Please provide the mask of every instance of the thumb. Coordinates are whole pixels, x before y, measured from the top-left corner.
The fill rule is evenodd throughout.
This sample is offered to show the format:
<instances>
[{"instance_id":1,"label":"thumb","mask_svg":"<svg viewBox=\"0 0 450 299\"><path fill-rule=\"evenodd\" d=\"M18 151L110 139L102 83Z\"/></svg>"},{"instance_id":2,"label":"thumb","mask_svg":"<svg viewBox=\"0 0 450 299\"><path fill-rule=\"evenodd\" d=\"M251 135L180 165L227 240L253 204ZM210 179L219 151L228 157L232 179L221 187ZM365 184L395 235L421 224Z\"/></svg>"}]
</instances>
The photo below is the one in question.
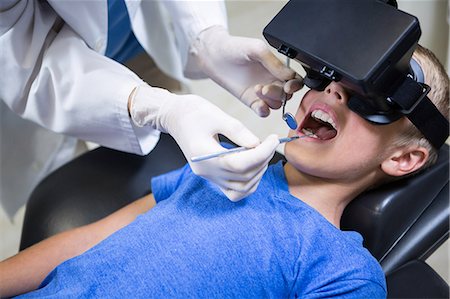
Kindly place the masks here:
<instances>
[{"instance_id":1,"label":"thumb","mask_svg":"<svg viewBox=\"0 0 450 299\"><path fill-rule=\"evenodd\" d=\"M266 156L272 156L276 148L280 143L278 136L275 134L271 134L263 141L259 147L259 150L266 153Z\"/></svg>"},{"instance_id":2,"label":"thumb","mask_svg":"<svg viewBox=\"0 0 450 299\"><path fill-rule=\"evenodd\" d=\"M261 143L256 147L232 156L227 157L223 157L223 159L233 159L234 164L241 165L241 169L245 169L247 170L254 169L258 167L258 165L263 165L268 163L272 157L276 149L280 142L276 134L271 134Z\"/></svg>"},{"instance_id":3,"label":"thumb","mask_svg":"<svg viewBox=\"0 0 450 299\"><path fill-rule=\"evenodd\" d=\"M291 79L295 77L295 72L289 68L278 59L269 49L265 43L259 40L256 40L254 46L252 47L252 51L250 51L249 57L253 60L260 62L271 74L279 80L284 81Z\"/></svg>"},{"instance_id":4,"label":"thumb","mask_svg":"<svg viewBox=\"0 0 450 299\"><path fill-rule=\"evenodd\" d=\"M262 100L258 99L259 100L255 100L250 106L250 107L258 116L262 117L266 117L270 114L270 110L268 105Z\"/></svg>"},{"instance_id":5,"label":"thumb","mask_svg":"<svg viewBox=\"0 0 450 299\"><path fill-rule=\"evenodd\" d=\"M303 79L304 78L297 74L296 74L294 79L292 79L286 82L283 88L284 92L288 94L292 94L297 91L303 88L304 84Z\"/></svg>"},{"instance_id":6,"label":"thumb","mask_svg":"<svg viewBox=\"0 0 450 299\"><path fill-rule=\"evenodd\" d=\"M259 138L255 135L240 122L232 118L226 122L226 126L224 126L221 133L228 138L233 142L240 146L251 148L258 146L260 142Z\"/></svg>"}]
</instances>

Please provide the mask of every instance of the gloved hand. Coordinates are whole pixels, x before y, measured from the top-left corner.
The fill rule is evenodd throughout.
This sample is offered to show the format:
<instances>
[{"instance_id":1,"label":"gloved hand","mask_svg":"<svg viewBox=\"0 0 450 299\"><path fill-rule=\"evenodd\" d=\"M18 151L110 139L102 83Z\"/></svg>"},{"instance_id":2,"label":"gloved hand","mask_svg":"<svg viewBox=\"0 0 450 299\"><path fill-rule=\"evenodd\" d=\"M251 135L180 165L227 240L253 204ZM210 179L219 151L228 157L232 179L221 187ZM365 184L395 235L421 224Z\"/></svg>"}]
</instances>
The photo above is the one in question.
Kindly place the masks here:
<instances>
[{"instance_id":1,"label":"gloved hand","mask_svg":"<svg viewBox=\"0 0 450 299\"><path fill-rule=\"evenodd\" d=\"M249 38L230 36L225 28L218 26L214 26L202 31L191 46L190 59L199 66L202 71L209 77L236 97L262 117L270 115L270 108L277 109L281 107L281 99L286 96L282 88L286 80L297 79L296 84L292 84L291 94L288 95L288 99L292 97L292 93L303 87L303 81L301 77L282 63L269 49L262 40Z\"/></svg>"},{"instance_id":2,"label":"gloved hand","mask_svg":"<svg viewBox=\"0 0 450 299\"><path fill-rule=\"evenodd\" d=\"M158 130L169 134L174 138L182 150L194 173L216 183L230 200L237 201L255 191L262 176L279 143L278 138L274 135L269 136L264 142L260 143L259 139L248 130L244 125L201 97L193 95L176 95L159 88L153 88L147 85L141 85L135 89L130 98L129 109L131 117L135 124L139 126L149 125ZM238 145L248 147L255 147L250 150L199 162L191 162L190 157L202 155L224 150L216 138L219 133L227 137Z\"/></svg>"}]
</instances>

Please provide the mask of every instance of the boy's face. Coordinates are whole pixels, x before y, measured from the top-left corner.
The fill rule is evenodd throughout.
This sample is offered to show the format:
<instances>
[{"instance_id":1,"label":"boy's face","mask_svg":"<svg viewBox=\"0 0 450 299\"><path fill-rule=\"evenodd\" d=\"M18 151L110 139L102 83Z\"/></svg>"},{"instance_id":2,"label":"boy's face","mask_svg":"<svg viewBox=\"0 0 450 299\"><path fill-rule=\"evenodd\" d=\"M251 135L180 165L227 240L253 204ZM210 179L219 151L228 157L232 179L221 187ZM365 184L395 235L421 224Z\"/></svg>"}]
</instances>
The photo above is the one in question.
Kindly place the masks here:
<instances>
[{"instance_id":1,"label":"boy's face","mask_svg":"<svg viewBox=\"0 0 450 299\"><path fill-rule=\"evenodd\" d=\"M295 131L290 131L288 135L293 136L297 134L301 136L313 132L316 136L303 138L286 144L285 155L289 163L303 173L322 178L337 180L353 180L362 176L366 176L378 170L382 161L388 156L388 147L405 125L404 119L388 125L374 125L365 120L349 109L347 105L349 95L339 83L332 82L323 92L312 90L308 91L303 98L295 117L300 127Z\"/></svg>"}]
</instances>

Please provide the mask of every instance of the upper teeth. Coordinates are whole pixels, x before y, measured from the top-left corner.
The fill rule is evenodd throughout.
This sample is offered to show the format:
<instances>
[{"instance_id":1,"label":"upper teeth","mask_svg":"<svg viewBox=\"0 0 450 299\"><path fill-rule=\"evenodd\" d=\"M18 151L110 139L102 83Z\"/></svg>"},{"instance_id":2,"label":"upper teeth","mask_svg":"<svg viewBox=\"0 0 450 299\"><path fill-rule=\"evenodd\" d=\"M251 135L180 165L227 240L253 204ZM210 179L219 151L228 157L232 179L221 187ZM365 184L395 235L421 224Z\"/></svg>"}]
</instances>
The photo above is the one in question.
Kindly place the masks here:
<instances>
[{"instance_id":1,"label":"upper teeth","mask_svg":"<svg viewBox=\"0 0 450 299\"><path fill-rule=\"evenodd\" d=\"M314 118L330 124L334 129L336 129L336 125L331 116L322 110L314 110L313 112L312 110L311 116Z\"/></svg>"}]
</instances>

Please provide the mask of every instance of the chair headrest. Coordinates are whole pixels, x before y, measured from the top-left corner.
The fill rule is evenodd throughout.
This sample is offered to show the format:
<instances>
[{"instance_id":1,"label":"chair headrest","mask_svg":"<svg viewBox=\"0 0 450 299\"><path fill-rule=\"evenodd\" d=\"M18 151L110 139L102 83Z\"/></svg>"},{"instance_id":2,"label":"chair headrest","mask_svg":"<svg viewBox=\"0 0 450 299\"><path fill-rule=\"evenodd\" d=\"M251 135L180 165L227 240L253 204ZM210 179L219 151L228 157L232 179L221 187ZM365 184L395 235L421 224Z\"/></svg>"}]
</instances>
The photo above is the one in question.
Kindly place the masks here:
<instances>
[{"instance_id":1,"label":"chair headrest","mask_svg":"<svg viewBox=\"0 0 450 299\"><path fill-rule=\"evenodd\" d=\"M425 211L437 200L448 202L449 162L449 147L446 143L440 150L438 160L435 165L414 176L390 183L364 193L359 196L348 205L341 220L341 228L345 230L354 230L359 232L363 235L366 248L380 261L414 225L420 222L421 216L425 215ZM444 212L448 214L449 209L441 209L438 213ZM448 220L447 222L434 225L446 225L448 230ZM428 232L431 227L427 227Z\"/></svg>"}]
</instances>

